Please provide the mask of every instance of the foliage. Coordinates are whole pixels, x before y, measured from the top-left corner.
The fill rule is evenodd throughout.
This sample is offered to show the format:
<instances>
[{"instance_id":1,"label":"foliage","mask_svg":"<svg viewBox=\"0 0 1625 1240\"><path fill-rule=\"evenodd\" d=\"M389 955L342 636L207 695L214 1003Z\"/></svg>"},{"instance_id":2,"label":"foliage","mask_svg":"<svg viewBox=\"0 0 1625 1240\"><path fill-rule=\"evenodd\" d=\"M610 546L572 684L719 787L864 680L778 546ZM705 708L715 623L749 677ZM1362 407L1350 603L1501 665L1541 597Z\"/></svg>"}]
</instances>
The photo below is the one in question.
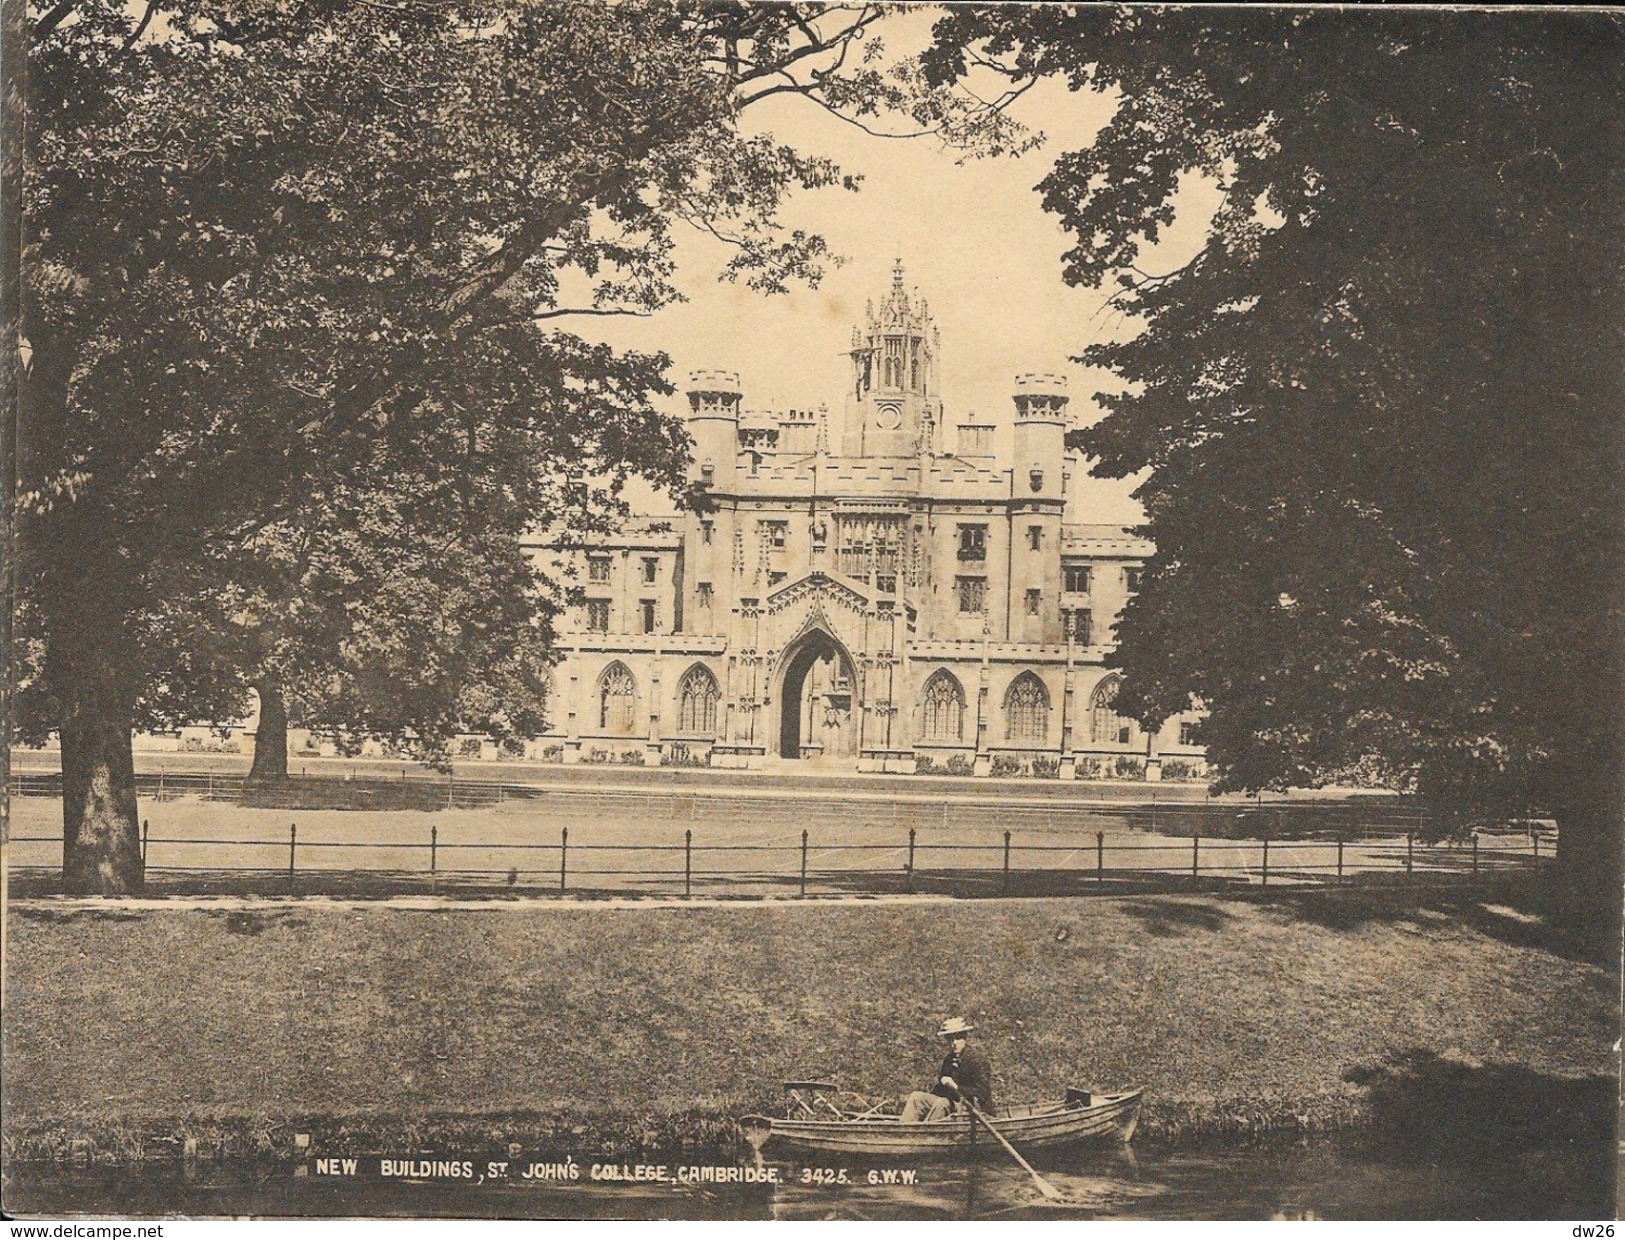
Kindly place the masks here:
<instances>
[{"instance_id":1,"label":"foliage","mask_svg":"<svg viewBox=\"0 0 1625 1240\"><path fill-rule=\"evenodd\" d=\"M1167 782L1199 782L1206 777L1202 762L1179 759L1164 759L1161 764L1162 779Z\"/></svg>"},{"instance_id":2,"label":"foliage","mask_svg":"<svg viewBox=\"0 0 1625 1240\"><path fill-rule=\"evenodd\" d=\"M1150 726L1200 702L1208 756L1227 789L1312 784L1379 763L1390 786L1417 787L1450 812L1493 816L1533 800L1566 813L1565 840L1617 873L1622 674L1615 590L1621 578L1621 357L1622 72L1625 35L1617 14L1072 8L958 8L938 25L927 73L937 83L975 72L1007 73L1015 82L1060 73L1074 89L1116 92L1118 110L1088 148L1063 155L1039 190L1076 243L1063 260L1068 283L1117 286L1110 303L1134 328L1126 338L1089 347L1082 360L1114 370L1125 386L1100 398L1107 416L1070 437L1108 477L1151 471L1139 492L1157 551L1121 620L1115 662L1129 672L1118 707ZM1176 191L1201 182L1218 200L1204 246L1183 266L1152 270L1143 255L1173 222Z\"/></svg>"},{"instance_id":3,"label":"foliage","mask_svg":"<svg viewBox=\"0 0 1625 1240\"><path fill-rule=\"evenodd\" d=\"M695 69L696 45L669 8L534 7L495 23L479 8L332 6L319 15L269 6L233 23L224 5L167 10L168 37L138 37L124 6L88 0L35 40L29 108L40 119L31 160L25 325L37 398L24 430L22 504L24 631L50 630L53 552L115 570L101 584L130 602L129 691L142 724L230 712L243 651L218 636L278 620L265 660L286 662L285 645L324 670L343 641L391 648L406 626L431 657L469 650L452 624L439 644L429 618L449 601L421 585L426 564L493 621L537 621L507 626L507 642L546 648L549 599L513 541L539 519L570 527L611 519L615 489L632 472L680 486L685 437L648 399L667 391L663 356L620 355L534 321L570 312L559 300L571 275L587 282L588 312L647 312L670 301L670 230L679 218L738 220L748 235L765 236L784 188L831 184L834 168L738 135L726 90ZM780 287L793 270L816 280L819 242L745 252L735 273ZM53 720L49 666L23 701L37 729ZM397 693L378 699L433 734L452 701L413 711ZM355 724L392 736L395 721L367 718L368 700ZM355 611L358 600L391 621L381 632ZM514 263L498 283L488 269L495 255Z\"/></svg>"},{"instance_id":4,"label":"foliage","mask_svg":"<svg viewBox=\"0 0 1625 1240\"><path fill-rule=\"evenodd\" d=\"M21 330L27 359L20 400L17 597L24 674L17 715L25 739L61 729L65 769L106 768L128 796L86 836L85 850L123 849L73 878L105 889L135 884L133 786L121 773L129 728L233 716L252 682L289 690L299 715L353 744L375 735L437 755L458 731L540 731L552 618L567 594L524 554L523 535L542 525L567 536L612 525L630 476L682 492L688 438L653 402L670 392L663 355L613 351L561 328L568 318L652 313L680 298L672 280L674 230L696 226L733 247L724 275L767 293L818 280L830 256L822 238L777 224L786 194L855 183L832 163L744 130L740 111L758 99L787 92L864 117L911 99L918 120L1000 144L1014 130L990 107L961 93L906 91L873 68L838 72L883 14L879 6L584 3L492 7L482 3L249 0L65 0L31 10ZM64 801L70 858L85 813Z\"/></svg>"}]
</instances>

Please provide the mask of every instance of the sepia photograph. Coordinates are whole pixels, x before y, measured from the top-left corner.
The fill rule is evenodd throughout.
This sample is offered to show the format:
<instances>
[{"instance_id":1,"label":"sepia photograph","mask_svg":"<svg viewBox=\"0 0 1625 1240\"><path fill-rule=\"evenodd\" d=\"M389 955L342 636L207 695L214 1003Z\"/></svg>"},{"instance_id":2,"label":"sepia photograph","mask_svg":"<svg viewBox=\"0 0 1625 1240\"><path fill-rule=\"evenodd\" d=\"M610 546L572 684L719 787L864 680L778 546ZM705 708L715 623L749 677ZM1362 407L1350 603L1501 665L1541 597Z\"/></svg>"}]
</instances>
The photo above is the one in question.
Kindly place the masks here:
<instances>
[{"instance_id":1,"label":"sepia photograph","mask_svg":"<svg viewBox=\"0 0 1625 1240\"><path fill-rule=\"evenodd\" d=\"M0 716L0 1204L7 1236L72 1236L75 1220L128 1220L135 1240L174 1220L1119 1221L1542 1221L1542 1236L1611 1237L1619 1205L1625 814L1625 9L653 0L0 0L0 374L4 380Z\"/></svg>"}]
</instances>

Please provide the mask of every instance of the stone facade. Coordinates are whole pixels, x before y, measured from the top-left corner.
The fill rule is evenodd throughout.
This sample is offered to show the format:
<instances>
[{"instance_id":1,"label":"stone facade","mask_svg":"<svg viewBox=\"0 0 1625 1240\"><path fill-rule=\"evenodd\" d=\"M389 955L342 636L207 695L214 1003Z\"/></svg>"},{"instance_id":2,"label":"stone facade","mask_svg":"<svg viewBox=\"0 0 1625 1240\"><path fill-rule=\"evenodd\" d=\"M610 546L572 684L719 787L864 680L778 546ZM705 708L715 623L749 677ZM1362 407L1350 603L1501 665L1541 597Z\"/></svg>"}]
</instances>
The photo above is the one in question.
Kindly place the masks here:
<instances>
[{"instance_id":1,"label":"stone facade","mask_svg":"<svg viewBox=\"0 0 1625 1240\"><path fill-rule=\"evenodd\" d=\"M710 499L704 510L633 522L616 538L568 551L539 541L537 556L571 563L585 599L562 624L563 659L554 672L553 734L532 748L557 760L705 764L728 767L817 759L862 770L1157 777L1166 758L1199 768L1202 751L1188 742L1190 718L1173 720L1152 738L1110 710L1115 679L1103 665L1115 619L1151 546L1121 527L1067 523L1070 491L1091 481L1064 449L1069 400L1065 378L1041 373L1015 378L1009 459L995 456L996 424L969 420L949 427L937 383L940 342L925 302L906 292L900 264L886 297L852 333L850 379L836 426L828 409L746 413L735 374L694 372L687 392L695 477Z\"/></svg>"}]
</instances>

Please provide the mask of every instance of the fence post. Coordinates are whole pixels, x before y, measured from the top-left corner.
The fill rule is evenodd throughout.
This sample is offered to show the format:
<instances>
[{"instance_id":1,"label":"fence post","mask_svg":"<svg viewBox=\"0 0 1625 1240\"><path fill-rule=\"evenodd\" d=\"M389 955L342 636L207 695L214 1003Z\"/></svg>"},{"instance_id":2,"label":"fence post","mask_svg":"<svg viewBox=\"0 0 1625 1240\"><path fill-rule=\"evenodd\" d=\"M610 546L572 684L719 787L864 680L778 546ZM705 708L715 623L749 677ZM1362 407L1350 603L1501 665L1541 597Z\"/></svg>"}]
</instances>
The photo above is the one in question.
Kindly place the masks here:
<instances>
[{"instance_id":1,"label":"fence post","mask_svg":"<svg viewBox=\"0 0 1625 1240\"><path fill-rule=\"evenodd\" d=\"M1537 831L1531 831L1531 837L1533 848L1533 859L1537 866L1540 859L1540 833Z\"/></svg>"},{"instance_id":2,"label":"fence post","mask_svg":"<svg viewBox=\"0 0 1625 1240\"><path fill-rule=\"evenodd\" d=\"M213 776L212 771L207 773L208 787L206 799L211 802L214 800L214 789Z\"/></svg>"},{"instance_id":3,"label":"fence post","mask_svg":"<svg viewBox=\"0 0 1625 1240\"><path fill-rule=\"evenodd\" d=\"M297 834L296 823L290 823L288 873L289 893L293 892L295 880L295 868L296 838Z\"/></svg>"},{"instance_id":4,"label":"fence post","mask_svg":"<svg viewBox=\"0 0 1625 1240\"><path fill-rule=\"evenodd\" d=\"M1011 840L1012 836L1011 830L1005 830L1004 835L1003 860L1003 869L1001 883L1001 894L1008 894L1010 866Z\"/></svg>"},{"instance_id":5,"label":"fence post","mask_svg":"<svg viewBox=\"0 0 1625 1240\"><path fill-rule=\"evenodd\" d=\"M567 862L568 828L566 826L561 828L561 846L560 857L559 888L560 892L564 892L566 885Z\"/></svg>"},{"instance_id":6,"label":"fence post","mask_svg":"<svg viewBox=\"0 0 1625 1240\"><path fill-rule=\"evenodd\" d=\"M914 879L916 832L915 828L910 828L908 835L908 851L906 868L907 882L907 889L911 894L914 890Z\"/></svg>"},{"instance_id":7,"label":"fence post","mask_svg":"<svg viewBox=\"0 0 1625 1240\"><path fill-rule=\"evenodd\" d=\"M1266 834L1262 840L1262 853L1261 886L1267 887L1269 871L1269 838Z\"/></svg>"},{"instance_id":8,"label":"fence post","mask_svg":"<svg viewBox=\"0 0 1625 1240\"><path fill-rule=\"evenodd\" d=\"M158 787L156 799L161 802L164 798L164 772L161 768L158 774Z\"/></svg>"},{"instance_id":9,"label":"fence post","mask_svg":"<svg viewBox=\"0 0 1625 1240\"><path fill-rule=\"evenodd\" d=\"M1104 849L1104 831L1097 831L1097 885L1103 885L1104 877L1104 867L1103 863Z\"/></svg>"},{"instance_id":10,"label":"fence post","mask_svg":"<svg viewBox=\"0 0 1625 1240\"><path fill-rule=\"evenodd\" d=\"M804 898L806 894L806 885L809 831L805 828L801 835L800 876L799 894Z\"/></svg>"},{"instance_id":11,"label":"fence post","mask_svg":"<svg viewBox=\"0 0 1625 1240\"><path fill-rule=\"evenodd\" d=\"M685 860L684 893L686 899L691 893L691 883L692 869L691 865L692 855L692 829L686 829L685 834Z\"/></svg>"},{"instance_id":12,"label":"fence post","mask_svg":"<svg viewBox=\"0 0 1625 1240\"><path fill-rule=\"evenodd\" d=\"M141 842L141 855L143 866L145 866L147 861L148 847L148 838L150 831L150 820L143 820Z\"/></svg>"},{"instance_id":13,"label":"fence post","mask_svg":"<svg viewBox=\"0 0 1625 1240\"><path fill-rule=\"evenodd\" d=\"M1192 839L1192 851L1191 874L1194 883L1198 878L1199 872L1199 843L1200 839L1199 835L1194 835Z\"/></svg>"},{"instance_id":14,"label":"fence post","mask_svg":"<svg viewBox=\"0 0 1625 1240\"><path fill-rule=\"evenodd\" d=\"M436 886L437 866L437 824L431 823L430 856L431 883L432 889Z\"/></svg>"},{"instance_id":15,"label":"fence post","mask_svg":"<svg viewBox=\"0 0 1625 1240\"><path fill-rule=\"evenodd\" d=\"M1337 878L1340 883L1344 875L1344 839L1340 833L1337 840Z\"/></svg>"},{"instance_id":16,"label":"fence post","mask_svg":"<svg viewBox=\"0 0 1625 1240\"><path fill-rule=\"evenodd\" d=\"M1479 842L1478 833L1474 831L1471 838L1472 848L1472 872L1476 875L1479 871Z\"/></svg>"},{"instance_id":17,"label":"fence post","mask_svg":"<svg viewBox=\"0 0 1625 1240\"><path fill-rule=\"evenodd\" d=\"M1405 868L1407 875L1411 875L1413 871L1413 833L1407 833L1406 838L1406 849Z\"/></svg>"}]
</instances>

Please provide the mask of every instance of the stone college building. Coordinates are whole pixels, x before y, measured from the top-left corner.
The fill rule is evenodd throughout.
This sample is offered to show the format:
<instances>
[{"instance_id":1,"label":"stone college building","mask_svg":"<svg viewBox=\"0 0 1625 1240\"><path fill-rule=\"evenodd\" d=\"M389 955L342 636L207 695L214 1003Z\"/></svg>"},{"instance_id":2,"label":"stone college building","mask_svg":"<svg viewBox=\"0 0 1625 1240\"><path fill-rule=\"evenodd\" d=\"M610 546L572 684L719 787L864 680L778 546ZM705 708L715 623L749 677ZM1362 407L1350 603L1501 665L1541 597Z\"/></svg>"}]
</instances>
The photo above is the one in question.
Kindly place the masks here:
<instances>
[{"instance_id":1,"label":"stone college building","mask_svg":"<svg viewBox=\"0 0 1625 1240\"><path fill-rule=\"evenodd\" d=\"M552 734L532 749L551 760L749 767L795 762L876 771L1151 779L1199 772L1202 752L1190 742L1191 717L1175 719L1151 737L1112 709L1118 678L1103 666L1114 623L1151 546L1121 527L1068 523L1088 473L1064 448L1069 399L1064 378L1044 373L1014 378L1010 459L997 458L993 422L951 420L938 386L940 340L924 301L907 293L900 263L887 294L851 336L851 373L836 424L827 409L746 412L737 375L696 371L687 392L696 477L712 500L707 510L633 522L615 538L568 551L584 600L561 624L562 662L553 670ZM538 544L535 554L556 560L560 548Z\"/></svg>"}]
</instances>

